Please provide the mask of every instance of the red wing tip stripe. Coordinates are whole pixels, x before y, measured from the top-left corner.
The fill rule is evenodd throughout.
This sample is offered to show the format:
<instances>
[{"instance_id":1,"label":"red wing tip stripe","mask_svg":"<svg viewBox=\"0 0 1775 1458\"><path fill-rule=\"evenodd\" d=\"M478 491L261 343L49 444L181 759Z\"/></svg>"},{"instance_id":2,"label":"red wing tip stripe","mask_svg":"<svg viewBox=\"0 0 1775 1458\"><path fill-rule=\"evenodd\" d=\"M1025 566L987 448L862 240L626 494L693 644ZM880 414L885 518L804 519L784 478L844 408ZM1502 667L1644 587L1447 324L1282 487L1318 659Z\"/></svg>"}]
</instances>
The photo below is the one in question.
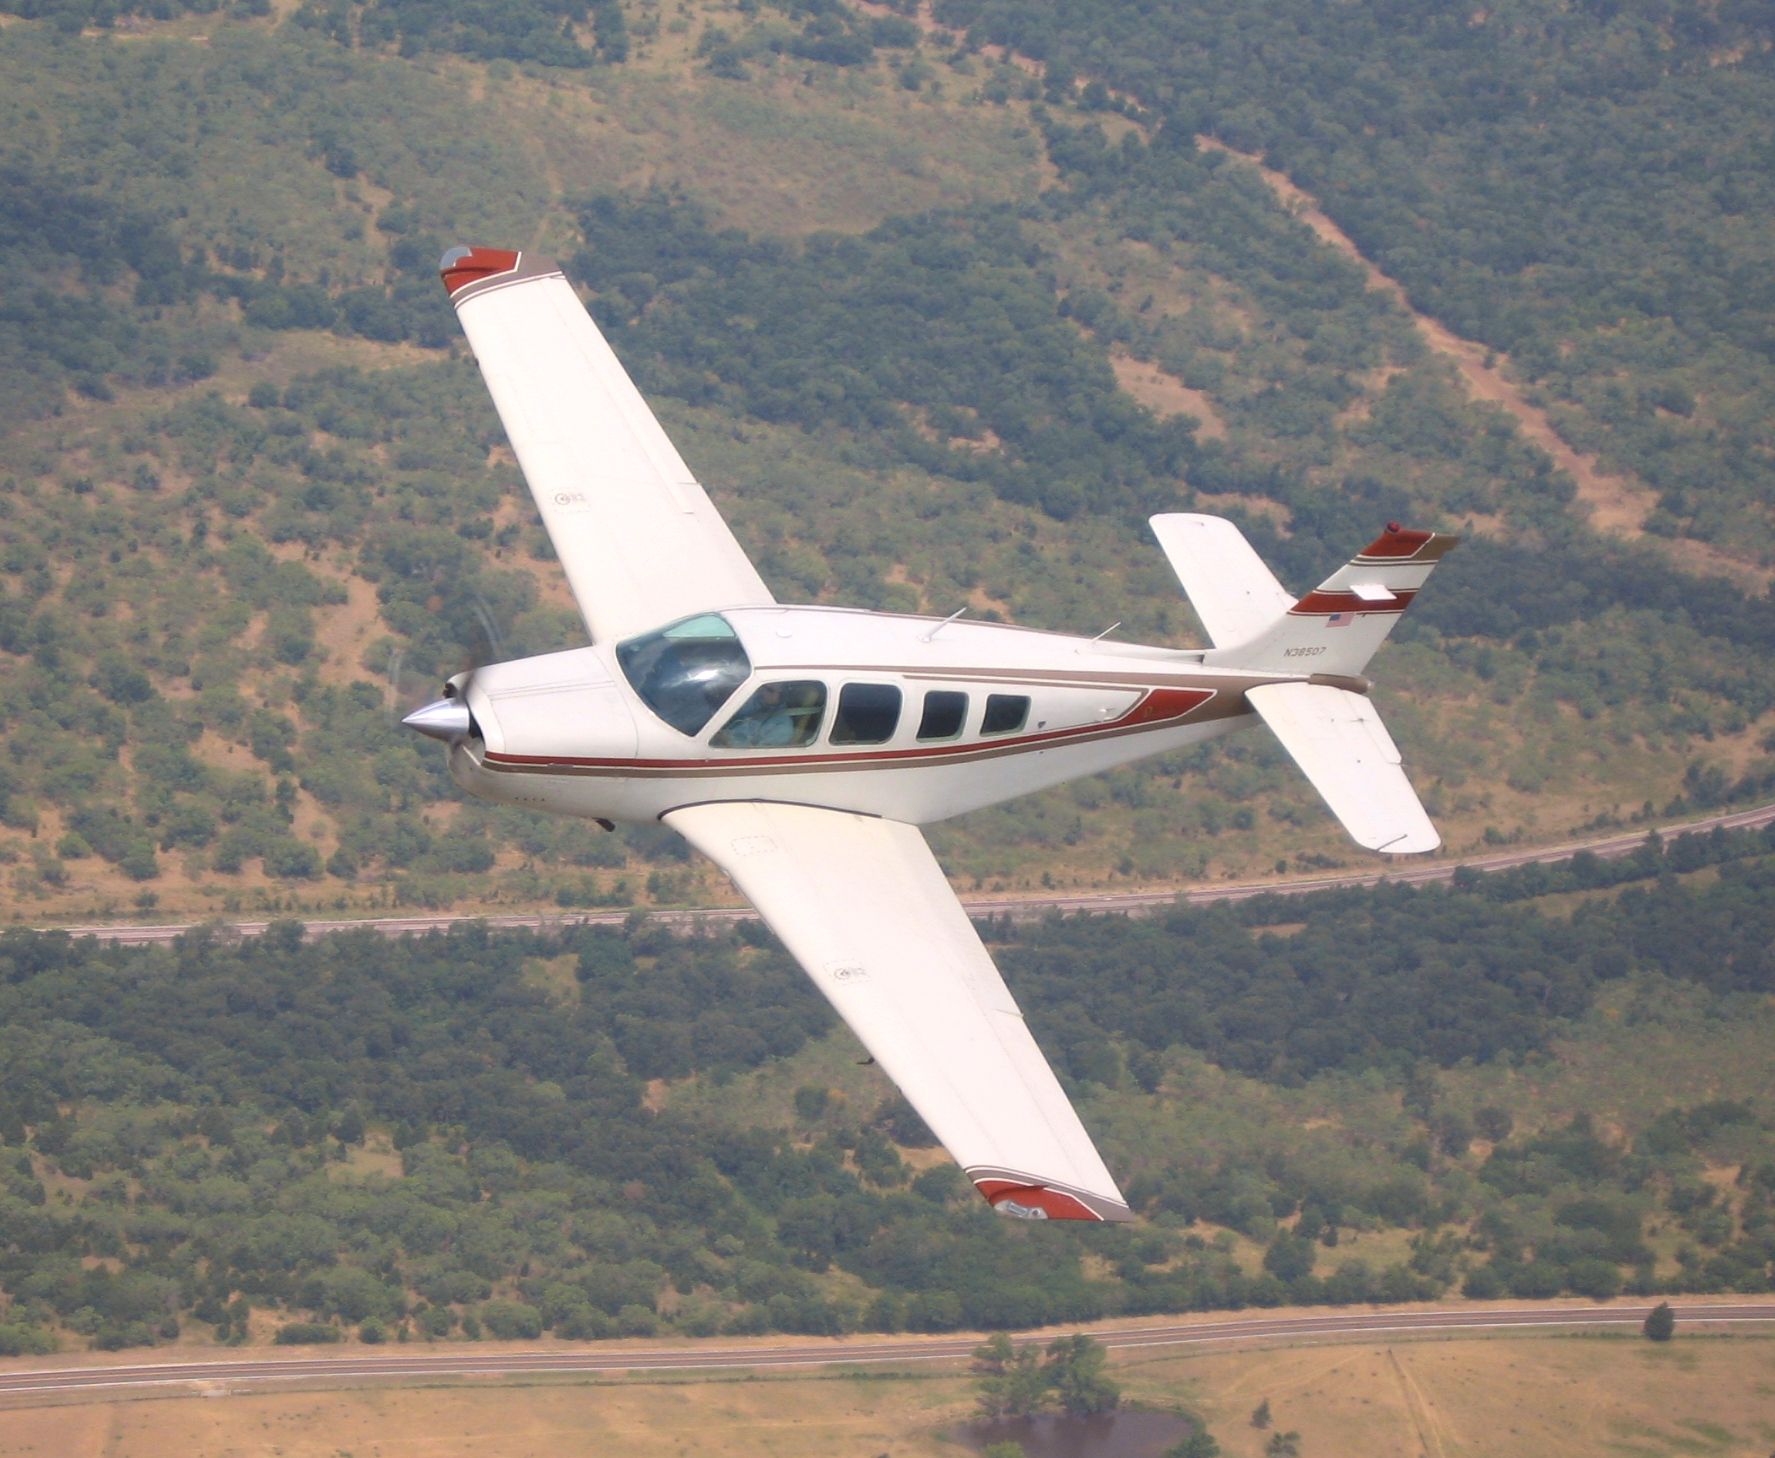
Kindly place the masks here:
<instances>
[{"instance_id":1,"label":"red wing tip stripe","mask_svg":"<svg viewBox=\"0 0 1775 1458\"><path fill-rule=\"evenodd\" d=\"M496 275L515 271L522 255L516 251L480 247L458 246L446 251L440 260L439 271L448 294L453 297L464 287Z\"/></svg>"},{"instance_id":2,"label":"red wing tip stripe","mask_svg":"<svg viewBox=\"0 0 1775 1458\"><path fill-rule=\"evenodd\" d=\"M981 1194L997 1212L1011 1217L1032 1220L1068 1220L1104 1223L1132 1220L1132 1214L1124 1204L1099 1197L1080 1197L1040 1183L1021 1183L1005 1178L979 1176L974 1181Z\"/></svg>"}]
</instances>

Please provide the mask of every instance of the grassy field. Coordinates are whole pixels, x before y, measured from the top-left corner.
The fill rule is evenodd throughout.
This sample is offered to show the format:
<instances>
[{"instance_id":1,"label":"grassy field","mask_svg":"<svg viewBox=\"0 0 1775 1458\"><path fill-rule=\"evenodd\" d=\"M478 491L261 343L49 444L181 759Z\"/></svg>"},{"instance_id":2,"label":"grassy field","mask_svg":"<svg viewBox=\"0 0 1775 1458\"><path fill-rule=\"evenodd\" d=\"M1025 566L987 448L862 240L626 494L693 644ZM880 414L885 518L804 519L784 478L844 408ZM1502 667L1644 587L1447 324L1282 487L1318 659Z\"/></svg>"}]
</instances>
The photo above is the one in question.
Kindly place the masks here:
<instances>
[{"instance_id":1,"label":"grassy field","mask_svg":"<svg viewBox=\"0 0 1775 1458\"><path fill-rule=\"evenodd\" d=\"M1557 1454L1570 1458L1613 1455L1763 1455L1775 1444L1775 1350L1765 1338L1698 1338L1660 1349L1637 1338L1563 1337L1299 1348L1227 1353L1127 1366L1121 1374L1130 1396L1152 1401L1181 1401L1202 1413L1229 1458L1257 1458L1270 1435L1251 1426L1250 1413L1267 1398L1275 1431L1298 1431L1303 1454L1394 1458L1511 1458Z\"/></svg>"},{"instance_id":2,"label":"grassy field","mask_svg":"<svg viewBox=\"0 0 1775 1458\"><path fill-rule=\"evenodd\" d=\"M1558 1453L1564 1458L1632 1458L1682 1454L1760 1457L1775 1444L1775 1345L1766 1336L1682 1337L1666 1348L1631 1337L1548 1337L1333 1345L1116 1360L1114 1371L1131 1401L1203 1415L1229 1458L1257 1458L1274 1431L1299 1432L1302 1454L1398 1458L1505 1458ZM621 1453L627 1458L875 1456L953 1458L967 1450L943 1436L969 1415L970 1383L958 1374L843 1377L691 1382L565 1382L188 1397L8 1410L0 1422L0 1458L155 1458L164 1454L306 1458L410 1458L473 1452L482 1458ZM1254 1429L1249 1415L1267 1398L1272 1428Z\"/></svg>"}]
</instances>

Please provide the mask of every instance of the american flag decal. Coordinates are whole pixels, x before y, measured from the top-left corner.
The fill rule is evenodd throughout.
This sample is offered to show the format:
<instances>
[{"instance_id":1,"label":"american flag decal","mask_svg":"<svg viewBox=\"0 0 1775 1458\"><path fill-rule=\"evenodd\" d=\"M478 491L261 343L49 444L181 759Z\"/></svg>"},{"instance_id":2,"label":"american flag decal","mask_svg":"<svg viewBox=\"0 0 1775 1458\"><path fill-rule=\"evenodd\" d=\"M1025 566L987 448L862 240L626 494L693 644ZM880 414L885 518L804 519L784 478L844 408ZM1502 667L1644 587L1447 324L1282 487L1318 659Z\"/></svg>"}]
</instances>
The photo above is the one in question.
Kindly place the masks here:
<instances>
[{"instance_id":1,"label":"american flag decal","mask_svg":"<svg viewBox=\"0 0 1775 1458\"><path fill-rule=\"evenodd\" d=\"M1336 612L1329 615L1326 620L1327 626L1337 628L1349 626L1358 615L1353 612Z\"/></svg>"}]
</instances>

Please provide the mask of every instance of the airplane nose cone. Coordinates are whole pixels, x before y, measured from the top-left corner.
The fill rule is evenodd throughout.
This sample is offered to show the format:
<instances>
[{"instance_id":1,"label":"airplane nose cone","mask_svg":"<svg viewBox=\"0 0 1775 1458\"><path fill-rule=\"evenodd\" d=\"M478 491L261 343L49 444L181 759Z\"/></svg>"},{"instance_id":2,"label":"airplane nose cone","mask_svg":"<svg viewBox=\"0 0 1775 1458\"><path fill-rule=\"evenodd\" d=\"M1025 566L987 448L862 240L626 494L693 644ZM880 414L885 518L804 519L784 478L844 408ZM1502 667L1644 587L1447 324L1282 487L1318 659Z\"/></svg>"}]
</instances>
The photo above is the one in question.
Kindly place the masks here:
<instances>
[{"instance_id":1,"label":"airplane nose cone","mask_svg":"<svg viewBox=\"0 0 1775 1458\"><path fill-rule=\"evenodd\" d=\"M472 721L468 707L461 698L446 698L430 703L402 719L403 725L419 733L447 743L454 743L468 735L472 727Z\"/></svg>"}]
</instances>

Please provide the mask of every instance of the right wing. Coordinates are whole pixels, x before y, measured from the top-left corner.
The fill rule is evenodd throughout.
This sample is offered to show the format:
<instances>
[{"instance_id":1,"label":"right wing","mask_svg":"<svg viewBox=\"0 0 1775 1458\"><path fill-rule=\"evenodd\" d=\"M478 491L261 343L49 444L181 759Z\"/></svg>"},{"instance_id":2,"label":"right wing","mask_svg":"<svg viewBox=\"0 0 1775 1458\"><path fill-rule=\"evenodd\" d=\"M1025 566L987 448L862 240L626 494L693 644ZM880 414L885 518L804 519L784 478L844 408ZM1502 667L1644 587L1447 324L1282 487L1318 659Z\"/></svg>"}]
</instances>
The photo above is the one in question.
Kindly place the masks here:
<instances>
[{"instance_id":1,"label":"right wing","mask_svg":"<svg viewBox=\"0 0 1775 1458\"><path fill-rule=\"evenodd\" d=\"M989 1202L1002 1213L1034 1219L1129 1220L1132 1214L1028 1029L983 945L918 830L906 824L815 807L753 802L693 804L663 817L728 873Z\"/></svg>"},{"instance_id":2,"label":"right wing","mask_svg":"<svg viewBox=\"0 0 1775 1458\"><path fill-rule=\"evenodd\" d=\"M559 270L526 254L482 248L446 252L440 266L443 278L593 641L616 640L706 610L772 603L773 597Z\"/></svg>"}]
</instances>

